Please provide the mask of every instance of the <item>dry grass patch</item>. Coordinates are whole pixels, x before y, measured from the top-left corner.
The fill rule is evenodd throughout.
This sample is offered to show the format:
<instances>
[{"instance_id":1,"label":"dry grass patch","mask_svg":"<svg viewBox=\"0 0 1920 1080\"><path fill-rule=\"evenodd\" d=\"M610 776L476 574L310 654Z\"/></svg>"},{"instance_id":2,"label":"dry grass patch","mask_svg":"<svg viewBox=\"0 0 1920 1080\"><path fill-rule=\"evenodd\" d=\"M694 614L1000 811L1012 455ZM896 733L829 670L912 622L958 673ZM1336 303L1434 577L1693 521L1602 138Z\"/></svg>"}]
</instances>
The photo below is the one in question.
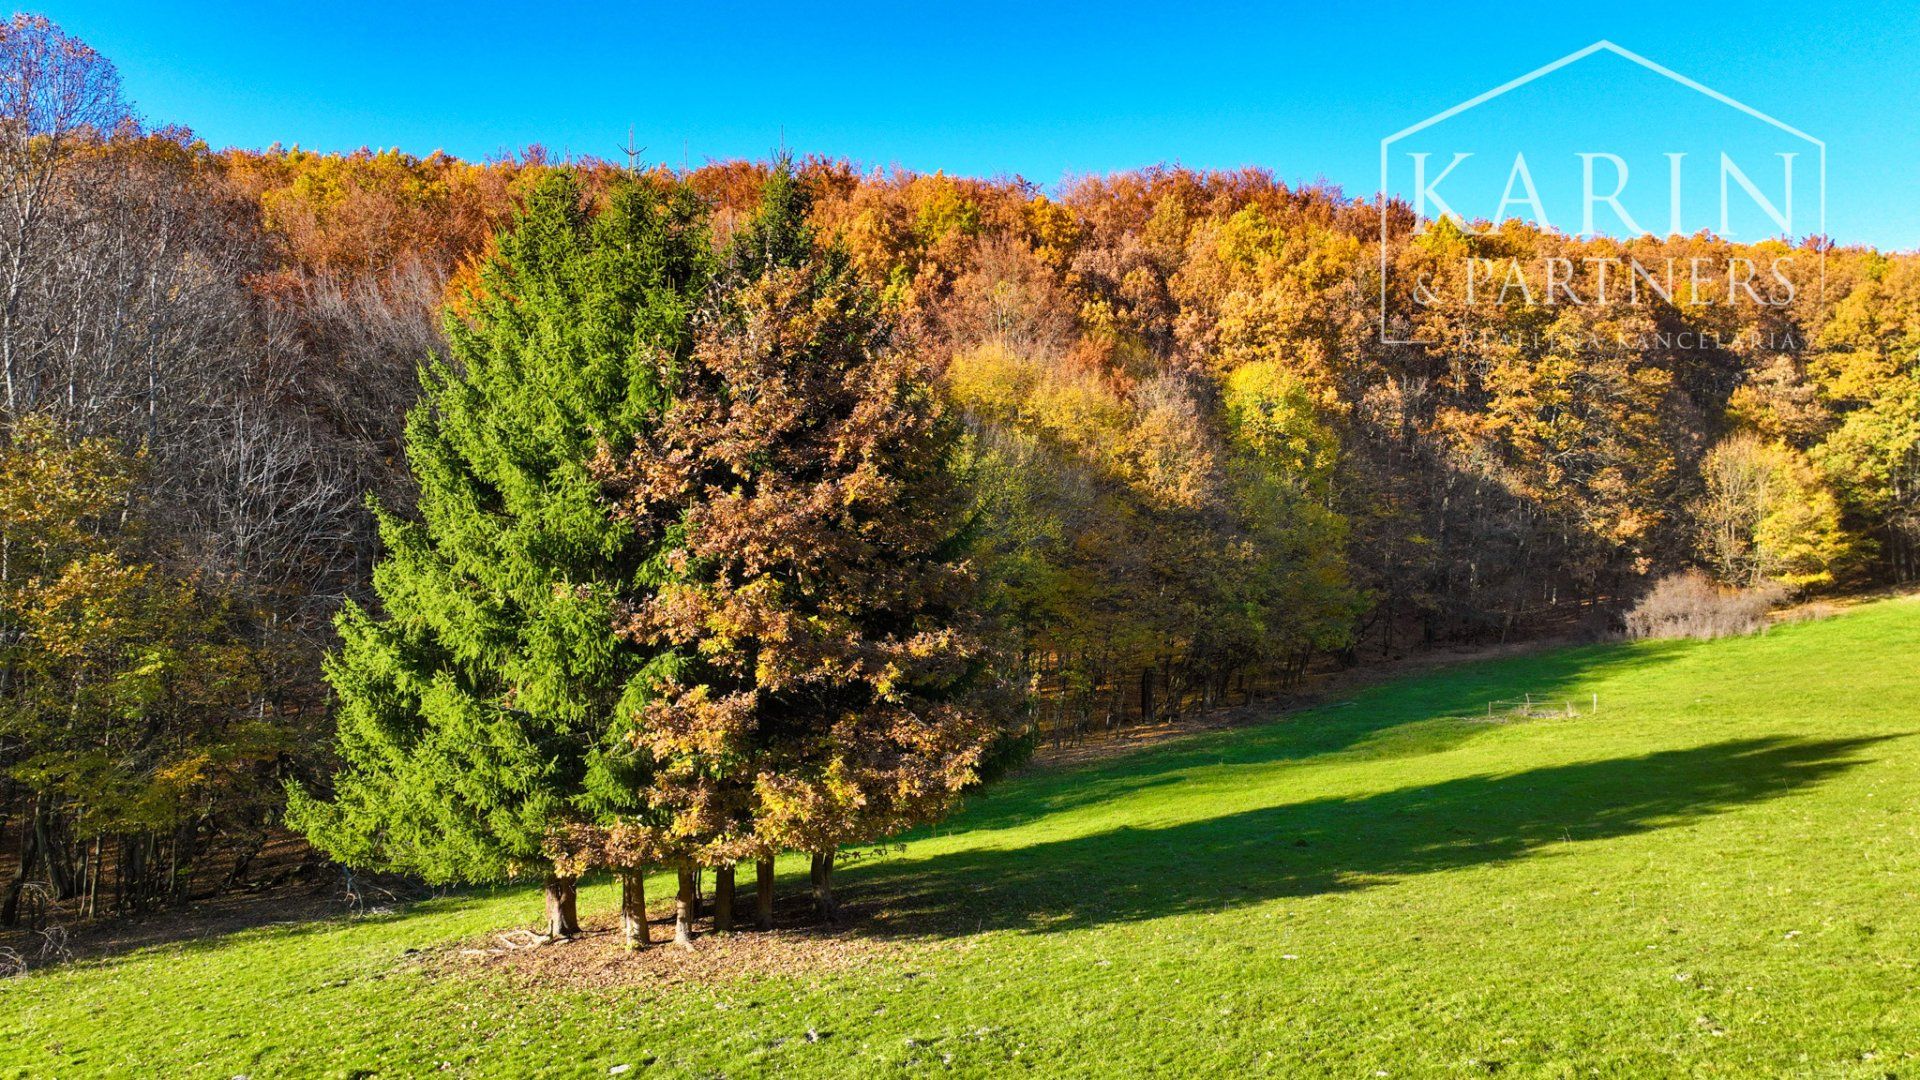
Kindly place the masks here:
<instances>
[{"instance_id":1,"label":"dry grass patch","mask_svg":"<svg viewBox=\"0 0 1920 1080\"><path fill-rule=\"evenodd\" d=\"M649 919L655 944L629 952L622 947L616 915L584 918L582 935L573 939L529 946L525 932L504 932L438 952L422 961L430 971L443 975L502 974L530 984L591 989L667 988L690 983L724 983L749 978L806 976L842 972L879 963L901 955L901 946L862 935L860 928L815 926L701 935L689 949L672 945L672 917Z\"/></svg>"}]
</instances>

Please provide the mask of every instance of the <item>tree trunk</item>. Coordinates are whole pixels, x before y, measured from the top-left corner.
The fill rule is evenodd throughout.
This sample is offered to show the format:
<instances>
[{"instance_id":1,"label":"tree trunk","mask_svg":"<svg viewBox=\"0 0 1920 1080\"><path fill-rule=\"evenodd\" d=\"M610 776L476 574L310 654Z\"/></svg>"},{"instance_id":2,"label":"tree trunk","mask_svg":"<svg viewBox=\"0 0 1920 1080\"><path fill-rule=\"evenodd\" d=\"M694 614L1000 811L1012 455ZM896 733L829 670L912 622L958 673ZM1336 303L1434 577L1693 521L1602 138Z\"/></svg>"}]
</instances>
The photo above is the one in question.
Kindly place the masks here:
<instances>
[{"instance_id":1,"label":"tree trunk","mask_svg":"<svg viewBox=\"0 0 1920 1080\"><path fill-rule=\"evenodd\" d=\"M42 814L36 818L35 826L39 833L37 841L42 861L46 867L49 884L53 887L54 899L63 901L73 897L77 891L73 881L70 858L65 849L65 840L59 835L58 822L49 814Z\"/></svg>"},{"instance_id":2,"label":"tree trunk","mask_svg":"<svg viewBox=\"0 0 1920 1080\"><path fill-rule=\"evenodd\" d=\"M269 838L267 832L263 831L253 835L246 841L221 887L227 889L240 885L251 867L253 861L262 849Z\"/></svg>"},{"instance_id":3,"label":"tree trunk","mask_svg":"<svg viewBox=\"0 0 1920 1080\"><path fill-rule=\"evenodd\" d=\"M773 929L774 923L773 910L774 888L774 861L771 857L757 860L756 871L756 921L758 928L764 931Z\"/></svg>"},{"instance_id":4,"label":"tree trunk","mask_svg":"<svg viewBox=\"0 0 1920 1080\"><path fill-rule=\"evenodd\" d=\"M186 884L186 878L181 871L182 861L182 848L190 834L184 825L175 829L170 846L167 892L169 902L177 902L184 891ZM191 854L188 852L187 864L191 866ZM84 889L84 872L80 887Z\"/></svg>"},{"instance_id":5,"label":"tree trunk","mask_svg":"<svg viewBox=\"0 0 1920 1080\"><path fill-rule=\"evenodd\" d=\"M144 899L144 883L145 879L144 850L141 846L138 837L122 836L121 841L122 856L119 868L122 900L121 907L122 912L134 912L140 910Z\"/></svg>"},{"instance_id":6,"label":"tree trunk","mask_svg":"<svg viewBox=\"0 0 1920 1080\"><path fill-rule=\"evenodd\" d=\"M624 946L631 951L651 944L650 932L647 917L645 893L645 868L624 868L619 871L621 890L621 924Z\"/></svg>"},{"instance_id":7,"label":"tree trunk","mask_svg":"<svg viewBox=\"0 0 1920 1080\"><path fill-rule=\"evenodd\" d=\"M689 866L681 866L678 871L678 887L675 909L675 929L674 944L684 948L691 948L693 939L692 923L694 918L695 890L694 869Z\"/></svg>"},{"instance_id":8,"label":"tree trunk","mask_svg":"<svg viewBox=\"0 0 1920 1080\"><path fill-rule=\"evenodd\" d=\"M580 931L577 913L577 879L570 877L551 876L546 879L544 889L546 924L545 932L548 937L554 939L575 937Z\"/></svg>"},{"instance_id":9,"label":"tree trunk","mask_svg":"<svg viewBox=\"0 0 1920 1080\"><path fill-rule=\"evenodd\" d=\"M98 912L98 897L100 880L103 868L103 853L102 838L96 835L91 844L91 868L84 910L88 917L96 916Z\"/></svg>"},{"instance_id":10,"label":"tree trunk","mask_svg":"<svg viewBox=\"0 0 1920 1080\"><path fill-rule=\"evenodd\" d=\"M33 807L28 817L22 820L17 864L7 887L4 901L0 901L0 926L11 927L17 925L21 895L27 882L30 878L38 855L38 840L40 833L36 821L44 811L45 795L36 795Z\"/></svg>"},{"instance_id":11,"label":"tree trunk","mask_svg":"<svg viewBox=\"0 0 1920 1080\"><path fill-rule=\"evenodd\" d=\"M812 864L812 882L816 906L822 918L830 924L838 924L839 914L832 892L832 875L835 852L814 853Z\"/></svg>"},{"instance_id":12,"label":"tree trunk","mask_svg":"<svg viewBox=\"0 0 1920 1080\"><path fill-rule=\"evenodd\" d=\"M733 912L735 896L735 868L731 864L715 868L715 874L713 898L713 927L716 933L724 933L731 932L733 928Z\"/></svg>"}]
</instances>

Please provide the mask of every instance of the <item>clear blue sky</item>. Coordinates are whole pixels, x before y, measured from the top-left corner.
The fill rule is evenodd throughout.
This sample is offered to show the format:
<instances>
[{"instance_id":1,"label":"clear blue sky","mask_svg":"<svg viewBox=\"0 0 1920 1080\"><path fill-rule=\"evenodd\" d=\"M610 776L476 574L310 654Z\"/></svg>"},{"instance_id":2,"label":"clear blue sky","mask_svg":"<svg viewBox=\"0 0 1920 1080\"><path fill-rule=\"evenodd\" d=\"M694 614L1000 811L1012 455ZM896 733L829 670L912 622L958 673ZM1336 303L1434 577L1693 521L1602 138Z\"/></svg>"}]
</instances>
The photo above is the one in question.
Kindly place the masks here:
<instances>
[{"instance_id":1,"label":"clear blue sky","mask_svg":"<svg viewBox=\"0 0 1920 1080\"><path fill-rule=\"evenodd\" d=\"M1378 188L1380 138L1601 38L1607 38L1828 142L1827 231L1838 240L1906 249L1920 246L1920 12L1916 3L1660 4L1546 2L1530 5L1301 4L1186 6L1110 2L1043 7L993 0L955 6L860 2L831 5L495 3L174 4L112 0L48 0L33 6L112 57L149 122L185 124L217 146L261 147L277 142L330 150L388 146L480 157L538 142L556 151L613 157L631 126L652 161L763 156L777 145L879 164L974 175L1017 174L1051 186L1064 176L1172 161L1200 167L1266 166L1288 181L1325 179L1366 195ZM1658 90L1643 88L1642 115L1667 115ZM1569 90L1552 105L1575 119L1585 111Z\"/></svg>"}]
</instances>

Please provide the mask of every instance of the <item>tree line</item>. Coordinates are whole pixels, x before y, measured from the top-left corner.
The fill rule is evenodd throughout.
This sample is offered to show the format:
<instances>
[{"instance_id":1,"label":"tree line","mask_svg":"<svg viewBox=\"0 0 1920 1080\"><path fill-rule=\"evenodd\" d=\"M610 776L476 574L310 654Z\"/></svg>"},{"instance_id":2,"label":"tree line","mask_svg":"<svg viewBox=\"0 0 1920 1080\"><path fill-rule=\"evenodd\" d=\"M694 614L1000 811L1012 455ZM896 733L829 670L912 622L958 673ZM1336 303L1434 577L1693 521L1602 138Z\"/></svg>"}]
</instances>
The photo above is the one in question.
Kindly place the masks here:
<instances>
[{"instance_id":1,"label":"tree line","mask_svg":"<svg viewBox=\"0 0 1920 1080\"><path fill-rule=\"evenodd\" d=\"M1382 206L1323 186L1290 186L1265 173L1145 169L1059 185L866 170L833 160L633 169L530 152L486 164L389 152L221 151L134 118L106 61L44 21L16 16L0 39L0 368L0 840L7 840L6 920L33 890L133 909L243 876L296 781L301 822L355 858L399 845L431 876L540 875L563 881L591 867L758 865L777 849L820 854L938 812L1002 747L971 719L912 737L933 762L788 788L760 777L841 775L847 747L910 737L899 724L1000 686L1013 697L949 711L1064 734L1290 686L1315 664L1358 663L1436 642L1501 639L1600 620L1657 573L1697 565L1724 583L1832 590L1920 577L1920 259L1825 242L1734 244L1711 236L1580 240L1510 222L1474 233L1385 207L1392 341L1379 334ZM1788 304L1712 304L1677 288L1610 305L1461 302L1458 276L1511 259L1777 261L1797 285ZM381 735L399 715L442 718L446 745L400 759ZM871 650L916 618L950 627L946 646L884 659ZM385 768L423 796L411 817L354 792ZM862 528L908 563L886 569L827 540ZM726 389L745 377L766 388L765 415L734 414ZM870 706L907 683L928 689L903 715ZM854 488L877 502L834 518L824 506ZM836 344L796 355L783 333ZM1447 302L1415 303L1421 281Z\"/></svg>"}]
</instances>

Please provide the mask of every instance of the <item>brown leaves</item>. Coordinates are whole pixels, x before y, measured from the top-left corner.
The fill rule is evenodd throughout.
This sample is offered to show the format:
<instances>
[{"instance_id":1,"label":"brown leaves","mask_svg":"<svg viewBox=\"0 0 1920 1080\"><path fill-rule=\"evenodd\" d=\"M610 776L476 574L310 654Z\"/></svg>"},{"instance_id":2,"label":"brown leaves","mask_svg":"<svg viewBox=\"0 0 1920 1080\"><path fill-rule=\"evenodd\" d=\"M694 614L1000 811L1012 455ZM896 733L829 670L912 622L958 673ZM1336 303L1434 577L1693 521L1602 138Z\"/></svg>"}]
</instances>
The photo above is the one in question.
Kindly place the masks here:
<instances>
[{"instance_id":1,"label":"brown leaves","mask_svg":"<svg viewBox=\"0 0 1920 1080\"><path fill-rule=\"evenodd\" d=\"M680 848L720 854L798 847L818 850L887 833L941 812L967 783L994 728L991 716L972 705L968 686L987 654L969 610L974 581L966 564L943 554L965 504L945 465L952 437L923 364L896 348L866 295L831 255L817 251L802 262L731 279L703 318L692 358L672 388L672 402L654 433L623 461L602 453L592 466L624 519L646 535L674 538L660 562L672 579L630 600L622 630L635 641L681 656L685 666L655 687L633 738L656 762L648 803L669 815L664 830Z\"/></svg>"}]
</instances>

